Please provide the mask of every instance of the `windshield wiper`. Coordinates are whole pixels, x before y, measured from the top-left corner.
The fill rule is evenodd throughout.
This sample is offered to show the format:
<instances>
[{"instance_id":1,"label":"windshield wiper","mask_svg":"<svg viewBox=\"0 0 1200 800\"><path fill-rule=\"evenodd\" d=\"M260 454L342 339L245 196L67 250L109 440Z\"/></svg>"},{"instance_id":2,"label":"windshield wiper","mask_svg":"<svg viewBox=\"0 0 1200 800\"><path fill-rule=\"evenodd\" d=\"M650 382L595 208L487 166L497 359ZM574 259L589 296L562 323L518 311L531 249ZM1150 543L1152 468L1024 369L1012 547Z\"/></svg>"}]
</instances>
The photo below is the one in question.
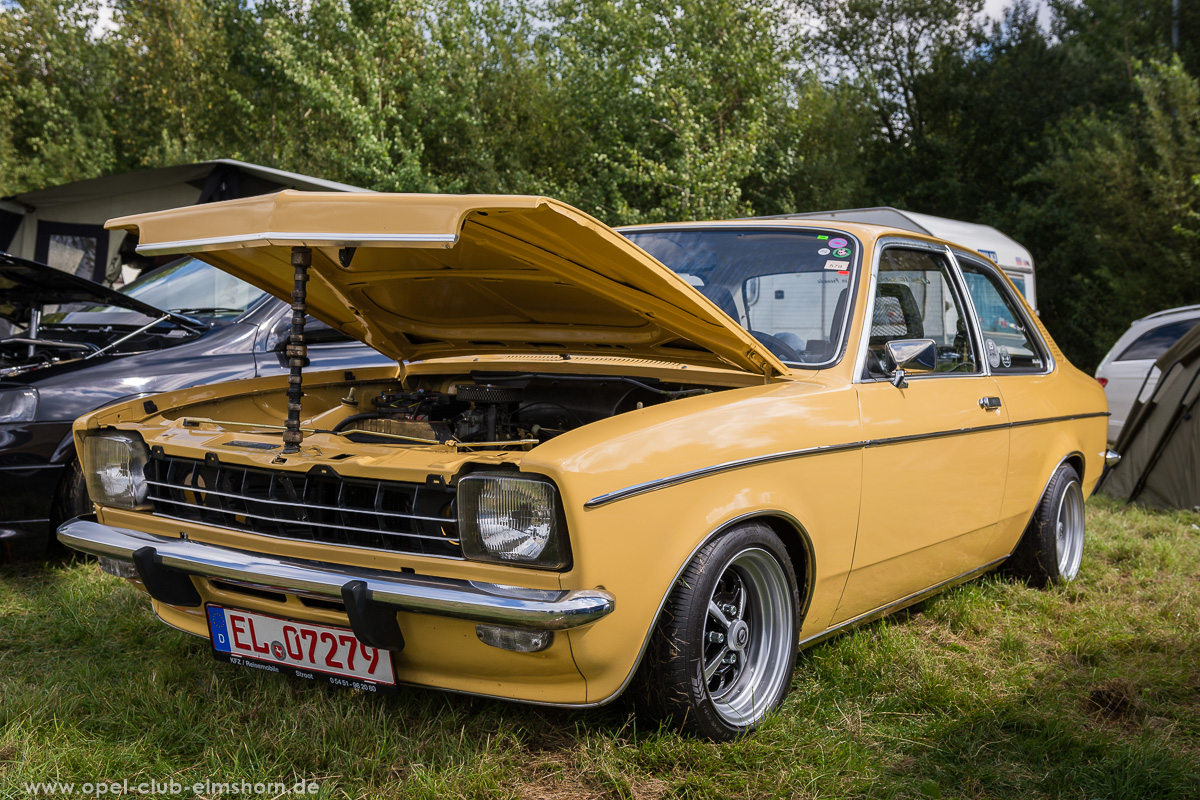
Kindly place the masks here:
<instances>
[{"instance_id":1,"label":"windshield wiper","mask_svg":"<svg viewBox=\"0 0 1200 800\"><path fill-rule=\"evenodd\" d=\"M171 313L184 314L206 314L229 313L242 313L243 309L231 307L196 307L192 308L182 308L170 309Z\"/></svg>"}]
</instances>

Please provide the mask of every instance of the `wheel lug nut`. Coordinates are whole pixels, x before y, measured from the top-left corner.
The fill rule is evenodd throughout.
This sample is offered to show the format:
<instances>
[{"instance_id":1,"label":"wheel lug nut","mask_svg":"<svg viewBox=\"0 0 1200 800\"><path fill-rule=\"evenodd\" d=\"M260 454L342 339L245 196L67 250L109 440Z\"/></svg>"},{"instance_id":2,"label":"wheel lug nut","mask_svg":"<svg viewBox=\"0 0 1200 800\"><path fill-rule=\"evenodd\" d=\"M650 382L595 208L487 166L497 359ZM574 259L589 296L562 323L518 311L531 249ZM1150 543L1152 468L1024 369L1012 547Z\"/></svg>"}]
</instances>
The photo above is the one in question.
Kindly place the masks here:
<instances>
[{"instance_id":1,"label":"wheel lug nut","mask_svg":"<svg viewBox=\"0 0 1200 800\"><path fill-rule=\"evenodd\" d=\"M731 604L723 606L722 610L727 616L734 617L737 615L737 607Z\"/></svg>"},{"instance_id":2,"label":"wheel lug nut","mask_svg":"<svg viewBox=\"0 0 1200 800\"><path fill-rule=\"evenodd\" d=\"M725 642L725 635L719 632L713 632L708 633L708 641L711 643L715 643L719 644Z\"/></svg>"},{"instance_id":3,"label":"wheel lug nut","mask_svg":"<svg viewBox=\"0 0 1200 800\"><path fill-rule=\"evenodd\" d=\"M737 659L737 655L735 653L731 653L722 659L722 663L731 665L736 663Z\"/></svg>"}]
</instances>

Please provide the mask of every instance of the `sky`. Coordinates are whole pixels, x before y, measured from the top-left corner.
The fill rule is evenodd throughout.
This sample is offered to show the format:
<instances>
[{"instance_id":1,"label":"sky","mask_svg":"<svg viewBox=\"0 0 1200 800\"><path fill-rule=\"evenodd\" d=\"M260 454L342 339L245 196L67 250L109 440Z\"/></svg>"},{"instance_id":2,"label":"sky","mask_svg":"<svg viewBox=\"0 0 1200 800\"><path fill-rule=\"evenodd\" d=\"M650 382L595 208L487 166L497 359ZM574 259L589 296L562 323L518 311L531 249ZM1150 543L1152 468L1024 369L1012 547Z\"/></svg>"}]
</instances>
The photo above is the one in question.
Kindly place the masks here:
<instances>
[{"instance_id":1,"label":"sky","mask_svg":"<svg viewBox=\"0 0 1200 800\"><path fill-rule=\"evenodd\" d=\"M985 0L984 13L991 18L998 20L1002 18L1003 11L1013 4L1013 0ZM1032 0L1033 7L1037 9L1040 25L1046 30L1049 26L1049 15L1050 11L1048 6L1044 0Z\"/></svg>"}]
</instances>

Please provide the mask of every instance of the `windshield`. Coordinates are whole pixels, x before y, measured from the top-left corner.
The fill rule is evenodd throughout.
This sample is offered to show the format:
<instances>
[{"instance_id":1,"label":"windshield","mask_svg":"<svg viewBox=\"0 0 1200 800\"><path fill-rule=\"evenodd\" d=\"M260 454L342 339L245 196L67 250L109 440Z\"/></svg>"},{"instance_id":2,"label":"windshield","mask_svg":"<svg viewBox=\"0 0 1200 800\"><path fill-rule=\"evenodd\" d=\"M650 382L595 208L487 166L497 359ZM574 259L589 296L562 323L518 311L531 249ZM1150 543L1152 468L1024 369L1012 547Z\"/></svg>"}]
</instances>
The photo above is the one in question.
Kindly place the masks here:
<instances>
[{"instance_id":1,"label":"windshield","mask_svg":"<svg viewBox=\"0 0 1200 800\"><path fill-rule=\"evenodd\" d=\"M122 289L123 293L161 309L201 317L231 318L238 316L263 295L261 290L210 265L193 258L186 258L146 274Z\"/></svg>"},{"instance_id":2,"label":"windshield","mask_svg":"<svg viewBox=\"0 0 1200 800\"><path fill-rule=\"evenodd\" d=\"M815 230L687 229L632 231L623 234L690 283L784 362L801 366L824 365L835 361L840 352L849 290L858 262L858 242L848 235Z\"/></svg>"},{"instance_id":3,"label":"windshield","mask_svg":"<svg viewBox=\"0 0 1200 800\"><path fill-rule=\"evenodd\" d=\"M265 294L261 290L195 258L188 257L148 272L119 291L162 310L172 311L206 321L231 320L241 315ZM111 306L91 306L46 318L48 322L67 323L95 322L94 314L120 314L141 318L136 312Z\"/></svg>"}]
</instances>

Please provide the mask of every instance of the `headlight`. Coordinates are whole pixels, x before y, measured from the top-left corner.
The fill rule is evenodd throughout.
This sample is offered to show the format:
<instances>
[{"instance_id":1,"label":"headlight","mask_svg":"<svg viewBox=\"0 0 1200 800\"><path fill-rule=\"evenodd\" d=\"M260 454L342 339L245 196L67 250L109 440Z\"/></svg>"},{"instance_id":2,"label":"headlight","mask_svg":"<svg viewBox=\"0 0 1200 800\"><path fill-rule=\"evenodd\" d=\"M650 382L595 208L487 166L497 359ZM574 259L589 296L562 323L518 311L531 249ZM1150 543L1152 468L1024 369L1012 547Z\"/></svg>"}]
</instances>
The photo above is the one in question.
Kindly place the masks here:
<instances>
[{"instance_id":1,"label":"headlight","mask_svg":"<svg viewBox=\"0 0 1200 800\"><path fill-rule=\"evenodd\" d=\"M31 421L35 418L38 401L38 391L31 387L21 387L13 389L0 389L0 422L10 423Z\"/></svg>"},{"instance_id":2,"label":"headlight","mask_svg":"<svg viewBox=\"0 0 1200 800\"><path fill-rule=\"evenodd\" d=\"M94 433L83 440L82 464L90 497L97 503L131 509L144 509L149 507L146 500L148 490L144 470L149 458L149 452L144 442L138 434L129 432Z\"/></svg>"},{"instance_id":3,"label":"headlight","mask_svg":"<svg viewBox=\"0 0 1200 800\"><path fill-rule=\"evenodd\" d=\"M458 494L459 529L464 555L470 559L500 563L531 565L551 569L566 567L569 561L568 549L559 524L559 504L555 487L550 482L523 477L478 474L468 476L459 481Z\"/></svg>"}]
</instances>

